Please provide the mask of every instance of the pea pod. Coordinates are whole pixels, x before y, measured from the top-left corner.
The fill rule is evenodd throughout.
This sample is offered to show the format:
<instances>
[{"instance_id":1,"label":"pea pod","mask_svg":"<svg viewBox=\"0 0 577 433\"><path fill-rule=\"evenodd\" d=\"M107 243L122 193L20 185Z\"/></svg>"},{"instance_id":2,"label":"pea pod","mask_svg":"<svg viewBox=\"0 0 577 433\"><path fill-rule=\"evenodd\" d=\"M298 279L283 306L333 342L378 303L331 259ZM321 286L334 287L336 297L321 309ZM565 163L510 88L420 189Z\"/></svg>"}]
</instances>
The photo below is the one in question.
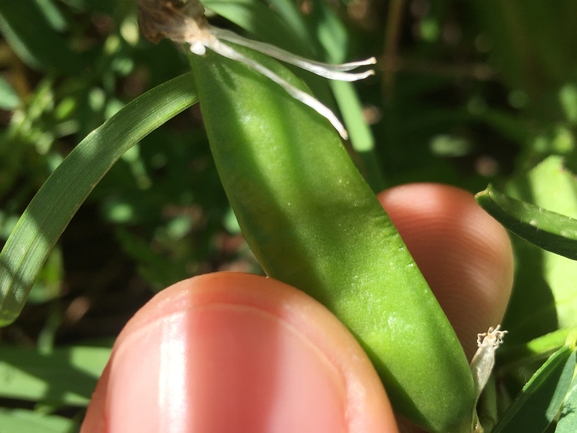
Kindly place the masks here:
<instances>
[{"instance_id":1,"label":"pea pod","mask_svg":"<svg viewBox=\"0 0 577 433\"><path fill-rule=\"evenodd\" d=\"M470 432L474 401L473 382L464 353L450 325L392 223L350 159L339 138L328 122L312 110L292 98L271 81L243 65L208 52L204 57L190 56L211 149L223 184L249 246L268 275L307 292L329 308L354 334L371 358L397 411L418 425L433 432ZM288 70L265 56L238 48L244 54L256 60L299 88L304 86Z\"/></svg>"}]
</instances>

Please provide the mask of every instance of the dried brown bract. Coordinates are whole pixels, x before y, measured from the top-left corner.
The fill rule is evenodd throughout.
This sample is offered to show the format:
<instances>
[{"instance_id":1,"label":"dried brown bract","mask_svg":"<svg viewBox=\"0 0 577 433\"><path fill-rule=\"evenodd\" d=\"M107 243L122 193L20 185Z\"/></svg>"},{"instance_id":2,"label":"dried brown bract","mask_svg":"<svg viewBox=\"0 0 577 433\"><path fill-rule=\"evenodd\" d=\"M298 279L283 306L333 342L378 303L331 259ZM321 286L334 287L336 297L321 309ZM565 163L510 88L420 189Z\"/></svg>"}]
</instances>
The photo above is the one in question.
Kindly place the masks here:
<instances>
[{"instance_id":1,"label":"dried brown bract","mask_svg":"<svg viewBox=\"0 0 577 433\"><path fill-rule=\"evenodd\" d=\"M204 14L204 7L198 1L176 0L138 0L138 19L143 35L150 41L157 44L163 39L167 38L180 43L184 43L196 37L203 29L208 28L208 23Z\"/></svg>"}]
</instances>

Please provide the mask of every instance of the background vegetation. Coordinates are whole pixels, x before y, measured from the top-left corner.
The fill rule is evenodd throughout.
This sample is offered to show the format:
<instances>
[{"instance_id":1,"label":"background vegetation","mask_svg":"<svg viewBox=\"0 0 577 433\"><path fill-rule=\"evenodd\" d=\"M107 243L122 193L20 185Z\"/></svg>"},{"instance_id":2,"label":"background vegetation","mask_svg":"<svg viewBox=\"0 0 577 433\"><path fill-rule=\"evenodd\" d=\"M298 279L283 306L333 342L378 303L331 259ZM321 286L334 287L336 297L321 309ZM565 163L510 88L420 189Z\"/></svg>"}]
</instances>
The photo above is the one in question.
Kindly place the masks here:
<instances>
[{"instance_id":1,"label":"background vegetation","mask_svg":"<svg viewBox=\"0 0 577 433\"><path fill-rule=\"evenodd\" d=\"M340 108L351 135L351 154L375 191L398 184L420 181L449 183L477 193L491 181L510 195L577 218L577 154L574 149L577 121L577 3L573 1L506 0L313 0L295 1L305 23L290 15L292 0L208 0L203 4L220 15L209 15L211 23L280 45L294 52L334 62L377 56L377 75L351 87L305 79L327 105ZM244 242L227 202L212 161L198 106L194 106L145 138L115 164L77 213L44 267L20 319L0 331L0 425L8 431L75 431L114 339L125 322L156 291L188 276L225 269L260 272ZM5 241L31 198L58 164L91 131L140 94L189 70L185 55L168 40L154 46L139 35L135 0L4 0L0 4L0 245ZM514 237L517 260L516 286L504 326L509 331L496 374L500 405L504 407L550 353L561 346L577 322L577 263L541 250Z\"/></svg>"}]
</instances>

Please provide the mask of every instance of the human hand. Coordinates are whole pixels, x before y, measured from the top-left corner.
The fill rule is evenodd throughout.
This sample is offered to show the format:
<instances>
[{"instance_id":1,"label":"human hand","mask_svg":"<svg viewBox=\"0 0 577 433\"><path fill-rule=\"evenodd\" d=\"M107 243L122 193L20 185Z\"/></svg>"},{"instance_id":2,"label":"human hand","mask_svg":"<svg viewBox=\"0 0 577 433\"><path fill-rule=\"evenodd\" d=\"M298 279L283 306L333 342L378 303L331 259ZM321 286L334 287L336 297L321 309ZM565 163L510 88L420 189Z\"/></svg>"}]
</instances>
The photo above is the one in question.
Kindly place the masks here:
<instances>
[{"instance_id":1,"label":"human hand","mask_svg":"<svg viewBox=\"0 0 577 433\"><path fill-rule=\"evenodd\" d=\"M131 319L116 341L111 358L100 380L88 410L81 433L253 432L346 433L397 432L397 426L385 392L370 362L354 338L328 310L304 293L277 281L252 275L222 272L200 276L180 282L157 295ZM476 348L476 334L499 323L503 316L512 286L512 252L505 230L479 208L470 194L452 187L428 184L415 184L394 188L379 195L379 199L394 222L456 331L470 360Z\"/></svg>"}]
</instances>

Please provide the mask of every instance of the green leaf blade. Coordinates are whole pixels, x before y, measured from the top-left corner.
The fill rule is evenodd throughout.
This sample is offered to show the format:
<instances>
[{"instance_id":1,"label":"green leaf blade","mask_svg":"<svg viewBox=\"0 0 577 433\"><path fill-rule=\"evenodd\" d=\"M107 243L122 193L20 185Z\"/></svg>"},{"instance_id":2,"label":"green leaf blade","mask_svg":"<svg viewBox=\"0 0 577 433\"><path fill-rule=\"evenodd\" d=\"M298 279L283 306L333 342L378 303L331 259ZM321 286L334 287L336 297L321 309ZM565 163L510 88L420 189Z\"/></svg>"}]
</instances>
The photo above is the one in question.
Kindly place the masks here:
<instances>
[{"instance_id":1,"label":"green leaf blade","mask_svg":"<svg viewBox=\"0 0 577 433\"><path fill-rule=\"evenodd\" d=\"M500 422L494 429L492 433L543 432L554 421L562 405L571 384L576 363L576 352L567 346L563 346L548 359L526 384L521 393L515 400Z\"/></svg>"},{"instance_id":2,"label":"green leaf blade","mask_svg":"<svg viewBox=\"0 0 577 433\"><path fill-rule=\"evenodd\" d=\"M476 201L490 214L508 229L520 237L546 250L577 261L577 220L510 197L498 191L490 184L486 190L476 194Z\"/></svg>"},{"instance_id":3,"label":"green leaf blade","mask_svg":"<svg viewBox=\"0 0 577 433\"><path fill-rule=\"evenodd\" d=\"M556 429L555 433L573 433L577 431L577 377L574 378L566 398Z\"/></svg>"},{"instance_id":4,"label":"green leaf blade","mask_svg":"<svg viewBox=\"0 0 577 433\"><path fill-rule=\"evenodd\" d=\"M26 300L31 287L48 255L68 223L95 186L117 160L138 141L168 120L197 102L193 80L190 73L176 78L157 87L136 99L101 126L88 135L68 156L43 185L23 214L0 254L0 326L8 325L17 318Z\"/></svg>"}]
</instances>

